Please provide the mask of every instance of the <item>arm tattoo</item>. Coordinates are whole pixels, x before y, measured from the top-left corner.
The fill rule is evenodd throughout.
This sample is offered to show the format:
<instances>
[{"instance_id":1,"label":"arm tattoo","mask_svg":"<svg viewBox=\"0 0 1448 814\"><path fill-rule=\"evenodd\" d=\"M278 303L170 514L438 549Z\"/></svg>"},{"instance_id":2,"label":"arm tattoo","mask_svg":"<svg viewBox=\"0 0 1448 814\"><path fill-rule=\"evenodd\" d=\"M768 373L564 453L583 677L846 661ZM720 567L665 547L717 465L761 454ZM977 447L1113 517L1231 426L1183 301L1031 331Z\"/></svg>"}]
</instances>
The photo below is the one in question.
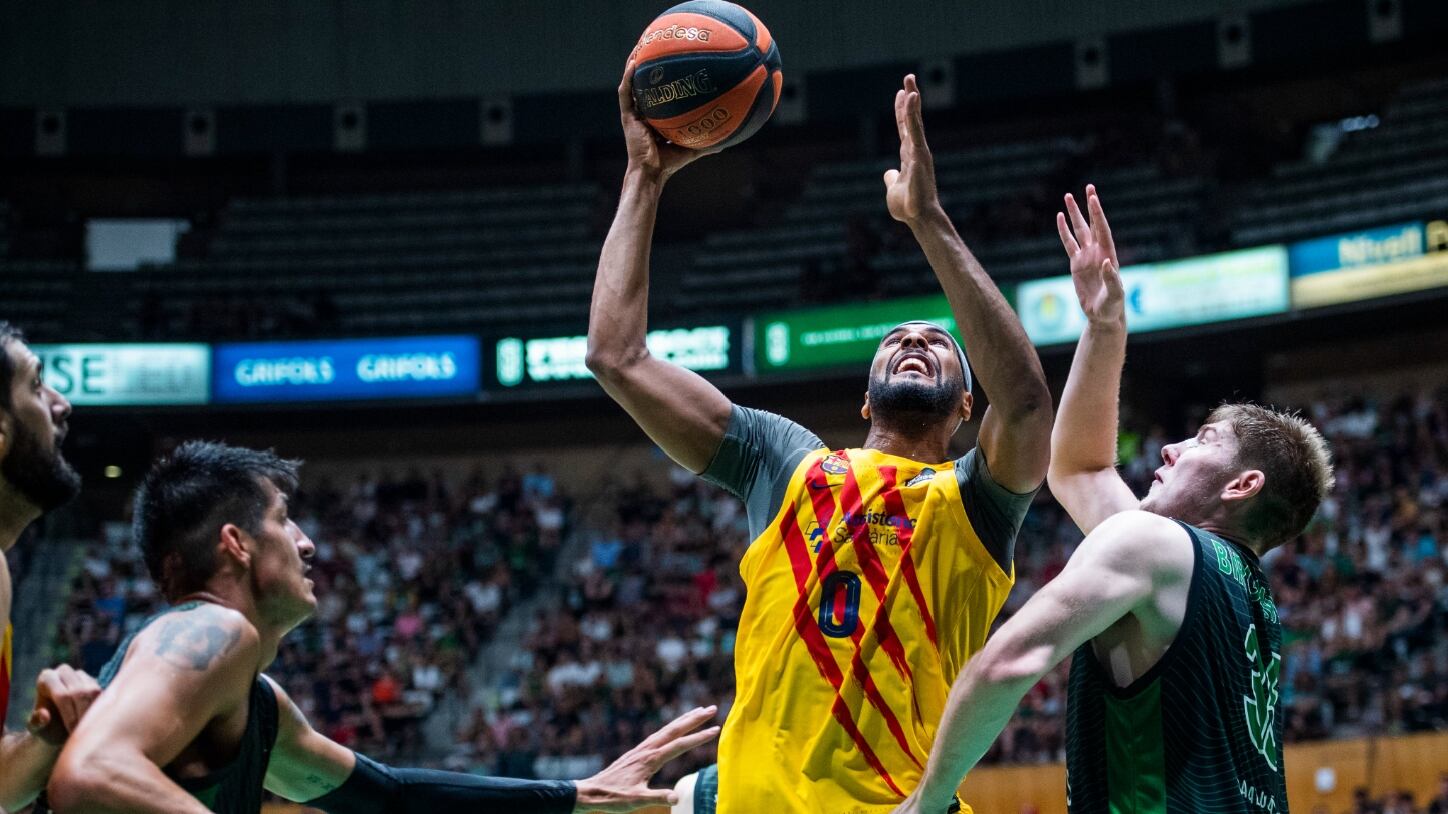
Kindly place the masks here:
<instances>
[{"instance_id":1,"label":"arm tattoo","mask_svg":"<svg viewBox=\"0 0 1448 814\"><path fill-rule=\"evenodd\" d=\"M196 615L189 614L183 618L168 620L159 632L156 654L177 668L199 671L209 669L219 657L230 651L240 639L241 631L234 627L228 629L217 623L214 619L200 618Z\"/></svg>"},{"instance_id":2,"label":"arm tattoo","mask_svg":"<svg viewBox=\"0 0 1448 814\"><path fill-rule=\"evenodd\" d=\"M314 773L309 773L305 779L305 783L324 792L328 792L338 787L337 783L321 777Z\"/></svg>"}]
</instances>

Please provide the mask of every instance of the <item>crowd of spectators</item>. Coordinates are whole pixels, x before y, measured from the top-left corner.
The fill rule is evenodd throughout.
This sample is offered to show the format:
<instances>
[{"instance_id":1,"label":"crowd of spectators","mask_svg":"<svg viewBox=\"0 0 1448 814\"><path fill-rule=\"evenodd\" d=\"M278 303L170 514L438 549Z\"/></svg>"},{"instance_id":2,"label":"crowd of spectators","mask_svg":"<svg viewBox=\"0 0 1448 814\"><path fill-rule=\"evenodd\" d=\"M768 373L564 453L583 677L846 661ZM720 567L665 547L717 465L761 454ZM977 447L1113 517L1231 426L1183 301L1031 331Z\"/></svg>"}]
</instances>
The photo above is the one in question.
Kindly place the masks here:
<instances>
[{"instance_id":1,"label":"crowd of spectators","mask_svg":"<svg viewBox=\"0 0 1448 814\"><path fill-rule=\"evenodd\" d=\"M277 679L320 731L337 741L383 759L419 756L421 722L444 692L467 694L467 668L511 605L534 590L547 575L571 521L571 502L541 467L524 474L508 466L492 480L479 471L460 481L415 470L400 476L362 476L347 485L303 477L304 487L292 500L293 516L317 546L311 574L319 604L316 615L288 636L268 674ZM109 525L106 544L93 547L84 558L66 614L61 645L71 661L96 676L123 639L164 606L124 522Z\"/></svg>"}]
</instances>

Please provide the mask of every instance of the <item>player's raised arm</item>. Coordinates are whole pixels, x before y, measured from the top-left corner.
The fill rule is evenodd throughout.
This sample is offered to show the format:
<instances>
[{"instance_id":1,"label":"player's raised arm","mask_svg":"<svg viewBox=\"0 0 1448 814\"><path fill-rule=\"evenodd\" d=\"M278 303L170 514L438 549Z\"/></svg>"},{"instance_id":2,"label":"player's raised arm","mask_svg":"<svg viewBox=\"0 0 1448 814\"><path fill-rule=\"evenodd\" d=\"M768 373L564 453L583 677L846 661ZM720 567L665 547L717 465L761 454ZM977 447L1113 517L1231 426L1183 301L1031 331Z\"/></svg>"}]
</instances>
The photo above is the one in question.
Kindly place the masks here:
<instances>
[{"instance_id":1,"label":"player's raised arm","mask_svg":"<svg viewBox=\"0 0 1448 814\"><path fill-rule=\"evenodd\" d=\"M1127 332L1124 314L1124 292L1112 234L1094 186L1087 186L1088 222L1071 194L1065 195L1066 213L1057 213L1057 227L1070 262L1072 280L1088 322L1075 354L1051 437L1049 488L1084 533L1088 533L1110 515L1136 507L1139 503L1116 471L1119 390L1125 354Z\"/></svg>"},{"instance_id":2,"label":"player's raised arm","mask_svg":"<svg viewBox=\"0 0 1448 814\"><path fill-rule=\"evenodd\" d=\"M1194 552L1184 529L1169 519L1145 512L1134 511L1117 515L1088 535L1060 574L1042 588L988 640L983 649L969 661L952 686L920 786L894 814L919 814L946 811L959 784L994 742L1027 691L1073 651L1149 601L1158 588L1191 580Z\"/></svg>"},{"instance_id":3,"label":"player's raised arm","mask_svg":"<svg viewBox=\"0 0 1448 814\"><path fill-rule=\"evenodd\" d=\"M1038 488L1047 474L1052 409L1051 398L1038 356L1008 302L957 233L941 205L936 188L933 160L924 135L920 96L914 75L907 75L894 103L900 142L900 169L886 171L887 205L891 215L911 228L944 290L977 378L990 395L991 405L982 420L978 443L996 483L1021 494Z\"/></svg>"},{"instance_id":4,"label":"player's raised arm","mask_svg":"<svg viewBox=\"0 0 1448 814\"><path fill-rule=\"evenodd\" d=\"M727 428L732 404L718 389L697 374L651 356L646 345L649 255L659 200L664 184L673 173L705 153L675 146L660 139L636 113L631 93L631 63L617 91L629 159L618 210L601 254L590 311L587 364L607 393L618 402L671 458L697 474L708 466Z\"/></svg>"},{"instance_id":5,"label":"player's raised arm","mask_svg":"<svg viewBox=\"0 0 1448 814\"><path fill-rule=\"evenodd\" d=\"M260 658L260 640L255 628L238 612L208 604L176 614L138 636L117 676L95 702L65 746L48 784L48 800L57 814L207 814L208 809L163 772L208 725L222 716L236 716L238 707L246 705Z\"/></svg>"},{"instance_id":6,"label":"player's raised arm","mask_svg":"<svg viewBox=\"0 0 1448 814\"><path fill-rule=\"evenodd\" d=\"M599 774L576 783L561 781L530 781L430 770L387 767L340 745L315 731L283 690L268 678L278 701L278 735L267 772L266 788L282 797L333 814L435 814L441 811L467 811L479 814L570 814L586 812L631 812L641 808L675 804L677 796L670 790L648 788L648 780L668 761L718 735L717 726L696 731L714 716L716 708L697 709L681 716Z\"/></svg>"}]
</instances>

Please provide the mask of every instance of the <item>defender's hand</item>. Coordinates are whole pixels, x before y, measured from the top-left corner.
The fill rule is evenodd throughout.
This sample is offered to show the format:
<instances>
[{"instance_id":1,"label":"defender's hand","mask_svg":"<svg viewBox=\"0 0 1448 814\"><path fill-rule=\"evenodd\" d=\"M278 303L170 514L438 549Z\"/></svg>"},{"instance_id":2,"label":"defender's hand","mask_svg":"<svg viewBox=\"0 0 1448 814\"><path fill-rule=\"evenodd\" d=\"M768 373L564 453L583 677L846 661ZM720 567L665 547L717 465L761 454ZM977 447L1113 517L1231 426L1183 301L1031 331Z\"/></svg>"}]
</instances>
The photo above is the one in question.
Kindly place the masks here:
<instances>
[{"instance_id":1,"label":"defender's hand","mask_svg":"<svg viewBox=\"0 0 1448 814\"><path fill-rule=\"evenodd\" d=\"M629 61L618 89L618 98L621 120L627 148L630 169L638 169L661 181L666 180L681 168L703 156L719 152L719 148L704 150L694 150L683 148L668 142L656 133L637 112L632 93L633 62Z\"/></svg>"},{"instance_id":2,"label":"defender's hand","mask_svg":"<svg viewBox=\"0 0 1448 814\"><path fill-rule=\"evenodd\" d=\"M678 803L678 795L671 789L650 789L647 782L666 763L690 750L715 738L720 729L716 726L694 731L714 717L718 708L711 706L706 708L697 708L679 717L652 735L598 774L577 783L577 801L574 814L585 812L604 812L608 814L620 814L652 806L672 806Z\"/></svg>"},{"instance_id":3,"label":"defender's hand","mask_svg":"<svg viewBox=\"0 0 1448 814\"><path fill-rule=\"evenodd\" d=\"M940 210L932 155L925 140L920 95L915 76L909 73L904 79L903 88L897 92L895 99L895 115L900 142L900 168L888 170L884 174L887 207L892 217L899 221L909 224Z\"/></svg>"},{"instance_id":4,"label":"defender's hand","mask_svg":"<svg viewBox=\"0 0 1448 814\"><path fill-rule=\"evenodd\" d=\"M43 670L37 678L35 706L27 722L27 729L33 735L54 746L61 746L101 691L96 680L84 672L64 664L56 668Z\"/></svg>"},{"instance_id":5,"label":"defender's hand","mask_svg":"<svg viewBox=\"0 0 1448 814\"><path fill-rule=\"evenodd\" d=\"M1080 304L1089 321L1094 324L1122 324L1124 320L1124 288L1120 274L1119 262L1111 231L1094 185L1088 185L1086 189L1090 220L1089 225L1071 193L1065 196L1066 209L1070 219L1069 229L1066 213L1057 213L1058 231L1070 261L1071 275Z\"/></svg>"}]
</instances>

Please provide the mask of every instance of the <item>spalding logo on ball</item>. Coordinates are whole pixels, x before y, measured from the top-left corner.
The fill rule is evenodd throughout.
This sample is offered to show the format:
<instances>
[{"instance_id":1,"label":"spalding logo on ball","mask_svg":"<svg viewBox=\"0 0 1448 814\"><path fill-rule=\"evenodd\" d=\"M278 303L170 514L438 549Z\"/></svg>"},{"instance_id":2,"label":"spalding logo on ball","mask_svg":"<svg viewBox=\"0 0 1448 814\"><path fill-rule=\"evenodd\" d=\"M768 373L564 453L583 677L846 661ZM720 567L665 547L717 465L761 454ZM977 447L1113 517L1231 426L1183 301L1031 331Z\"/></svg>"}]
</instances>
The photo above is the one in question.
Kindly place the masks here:
<instances>
[{"instance_id":1,"label":"spalding logo on ball","mask_svg":"<svg viewBox=\"0 0 1448 814\"><path fill-rule=\"evenodd\" d=\"M658 133L674 144L693 149L723 148L742 142L759 129L771 115L779 99L782 82L779 48L762 22L745 8L724 0L692 0L670 8L648 26L629 58L633 63L633 93L637 110Z\"/></svg>"}]
</instances>

